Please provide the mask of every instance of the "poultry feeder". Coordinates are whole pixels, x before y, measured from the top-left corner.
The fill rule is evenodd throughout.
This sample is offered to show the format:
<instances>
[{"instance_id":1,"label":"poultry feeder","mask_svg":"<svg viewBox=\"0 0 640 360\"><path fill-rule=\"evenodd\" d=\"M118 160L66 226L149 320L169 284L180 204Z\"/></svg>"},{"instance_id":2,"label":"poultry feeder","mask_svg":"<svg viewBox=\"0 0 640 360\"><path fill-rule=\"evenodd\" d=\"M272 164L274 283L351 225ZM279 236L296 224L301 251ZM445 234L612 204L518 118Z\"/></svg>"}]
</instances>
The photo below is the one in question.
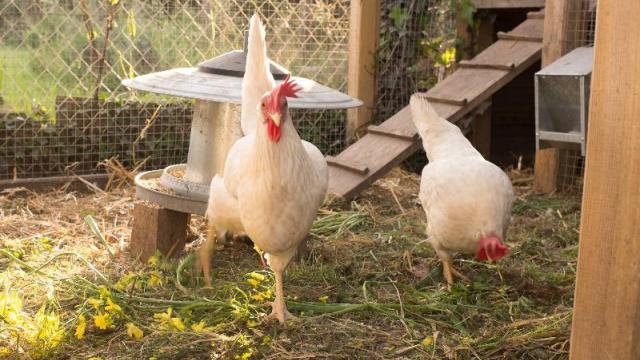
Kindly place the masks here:
<instances>
[{"instance_id":1,"label":"poultry feeder","mask_svg":"<svg viewBox=\"0 0 640 360\"><path fill-rule=\"evenodd\" d=\"M588 111L590 91L590 82L593 63L593 47L582 47L574 50L535 74L536 130L536 143L537 149L558 145L580 147L582 155L585 156Z\"/></svg>"},{"instance_id":2,"label":"poultry feeder","mask_svg":"<svg viewBox=\"0 0 640 360\"><path fill-rule=\"evenodd\" d=\"M246 38L244 51L235 50L203 62L194 68L179 68L149 74L125 80L121 83L129 88L161 94L196 99L196 104L192 121L187 163L174 165L162 169L149 171L138 174L135 179L137 198L155 203L161 207L185 213L204 214L209 194L209 183L215 174L222 174L227 153L233 143L242 133L240 125L240 109L242 85L246 60ZM362 102L345 94L305 78L291 76L302 89L298 98L289 99L289 108L314 109L343 109L361 106ZM283 81L289 73L285 68L269 59L271 72L278 83Z\"/></svg>"}]
</instances>

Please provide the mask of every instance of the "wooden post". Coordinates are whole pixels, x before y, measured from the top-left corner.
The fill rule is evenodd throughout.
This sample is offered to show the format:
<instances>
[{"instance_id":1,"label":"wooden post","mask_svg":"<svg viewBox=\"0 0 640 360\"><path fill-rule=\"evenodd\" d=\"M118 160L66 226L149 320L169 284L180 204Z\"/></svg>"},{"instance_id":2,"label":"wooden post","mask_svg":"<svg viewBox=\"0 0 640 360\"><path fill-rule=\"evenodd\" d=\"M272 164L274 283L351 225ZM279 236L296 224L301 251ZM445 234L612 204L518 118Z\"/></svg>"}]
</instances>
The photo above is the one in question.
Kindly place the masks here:
<instances>
[{"instance_id":1,"label":"wooden post","mask_svg":"<svg viewBox=\"0 0 640 360\"><path fill-rule=\"evenodd\" d=\"M482 155L485 159L490 160L491 154L491 141L492 119L492 109L490 105L482 114L475 116L475 117L471 126L472 130L471 141L473 145Z\"/></svg>"},{"instance_id":2,"label":"wooden post","mask_svg":"<svg viewBox=\"0 0 640 360\"><path fill-rule=\"evenodd\" d=\"M542 58L542 67L547 66L577 46L577 40L575 31L579 31L579 17L584 0L546 0L543 41ZM559 164L559 149L555 148L549 148L536 151L534 174L534 183L533 187L535 192L544 193L550 193L557 190L557 184Z\"/></svg>"},{"instance_id":3,"label":"wooden post","mask_svg":"<svg viewBox=\"0 0 640 360\"><path fill-rule=\"evenodd\" d=\"M595 47L594 69L592 77L589 127L577 278L574 307L570 358L574 360L605 359L627 360L636 359L640 356L640 247L640 163L640 103L640 42L637 37L640 32L640 1L617 2L598 1Z\"/></svg>"},{"instance_id":4,"label":"wooden post","mask_svg":"<svg viewBox=\"0 0 640 360\"><path fill-rule=\"evenodd\" d=\"M363 101L364 105L358 108L347 110L347 136L349 140L353 139L358 131L362 129L371 122L374 105L376 86L376 67L375 54L379 37L380 6L380 0L352 0L350 10L350 28L348 66L348 94Z\"/></svg>"},{"instance_id":5,"label":"wooden post","mask_svg":"<svg viewBox=\"0 0 640 360\"><path fill-rule=\"evenodd\" d=\"M179 212L163 208L157 205L142 201L135 203L133 214L133 225L130 244L130 250L133 256L139 257L142 261L146 261L157 249L166 256L172 256L177 254L182 251L185 245L187 236L187 228L190 216L189 214Z\"/></svg>"}]
</instances>

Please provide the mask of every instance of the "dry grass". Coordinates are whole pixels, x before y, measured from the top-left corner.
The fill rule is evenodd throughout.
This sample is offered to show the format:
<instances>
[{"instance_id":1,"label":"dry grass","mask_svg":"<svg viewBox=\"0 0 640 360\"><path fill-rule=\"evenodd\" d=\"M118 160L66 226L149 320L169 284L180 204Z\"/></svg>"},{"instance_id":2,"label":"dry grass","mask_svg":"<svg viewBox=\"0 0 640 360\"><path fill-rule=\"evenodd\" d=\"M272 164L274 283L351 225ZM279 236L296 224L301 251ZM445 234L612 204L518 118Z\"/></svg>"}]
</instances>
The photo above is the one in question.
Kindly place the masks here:
<instances>
[{"instance_id":1,"label":"dry grass","mask_svg":"<svg viewBox=\"0 0 640 360\"><path fill-rule=\"evenodd\" d=\"M214 263L214 289L203 289L193 275L191 248L178 260L144 265L131 258L127 252L134 196L130 188L86 194L62 192L37 194L21 188L0 193L0 357L45 358L162 359L241 358L292 359L426 359L567 359L578 238L579 204L573 197L544 197L529 195L529 172L512 172L519 194L509 238L513 253L497 265L476 262L466 257L457 257L456 266L473 280L472 284L457 283L449 293L444 285L441 267L432 249L424 241L424 214L417 199L419 176L396 170L370 188L353 204L331 200L321 213L309 243L310 254L287 271L285 287L290 309L304 319L285 328L259 321L268 310L259 297L268 294L273 282L269 272L263 270L251 245L238 240L217 253ZM103 306L96 310L87 299L100 299L105 300L109 298L123 309L113 316L114 328L98 329L92 315L109 312ZM8 318L12 293L24 301L21 324ZM193 240L196 245L204 232L202 218L192 218ZM87 318L86 333L81 341L74 336L80 313ZM133 323L145 333L139 341L128 336L126 323ZM156 315L172 307L172 316L185 325L185 329ZM255 287L247 283L253 271L266 277ZM56 328L40 337L33 335L38 326ZM88 225L86 215L91 215L104 241ZM39 309L50 315L48 322L36 316Z\"/></svg>"}]
</instances>

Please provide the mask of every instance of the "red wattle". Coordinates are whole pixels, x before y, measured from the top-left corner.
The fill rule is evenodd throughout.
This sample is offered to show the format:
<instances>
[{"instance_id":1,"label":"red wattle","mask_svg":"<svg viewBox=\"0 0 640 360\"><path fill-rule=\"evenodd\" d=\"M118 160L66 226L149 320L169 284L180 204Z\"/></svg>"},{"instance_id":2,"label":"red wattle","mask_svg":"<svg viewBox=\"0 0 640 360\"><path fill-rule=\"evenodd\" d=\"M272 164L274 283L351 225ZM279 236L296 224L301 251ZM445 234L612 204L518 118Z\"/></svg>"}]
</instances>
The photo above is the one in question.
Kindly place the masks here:
<instances>
[{"instance_id":1,"label":"red wattle","mask_svg":"<svg viewBox=\"0 0 640 360\"><path fill-rule=\"evenodd\" d=\"M274 122L272 120L268 120L268 125L267 123L268 131L268 135L271 140L277 143L279 142L281 135L281 131L280 127L276 126Z\"/></svg>"}]
</instances>

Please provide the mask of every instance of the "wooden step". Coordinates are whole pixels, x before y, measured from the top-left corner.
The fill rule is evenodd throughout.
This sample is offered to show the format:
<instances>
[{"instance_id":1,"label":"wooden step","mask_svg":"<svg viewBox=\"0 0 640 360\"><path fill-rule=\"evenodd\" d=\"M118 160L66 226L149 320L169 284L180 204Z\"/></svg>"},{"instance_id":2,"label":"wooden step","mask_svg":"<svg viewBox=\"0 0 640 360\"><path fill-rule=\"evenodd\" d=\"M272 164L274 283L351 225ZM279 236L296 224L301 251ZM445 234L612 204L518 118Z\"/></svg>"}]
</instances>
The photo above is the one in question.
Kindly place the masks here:
<instances>
[{"instance_id":1,"label":"wooden step","mask_svg":"<svg viewBox=\"0 0 640 360\"><path fill-rule=\"evenodd\" d=\"M440 103L451 105L460 106L465 106L468 102L466 98L464 98L460 100L445 98L438 97L426 95L425 97L429 102Z\"/></svg>"},{"instance_id":2,"label":"wooden step","mask_svg":"<svg viewBox=\"0 0 640 360\"><path fill-rule=\"evenodd\" d=\"M517 34L501 32L497 32L499 33L497 35L499 40L525 41L536 42L542 42L542 36L539 37L535 36L530 36Z\"/></svg>"},{"instance_id":3,"label":"wooden step","mask_svg":"<svg viewBox=\"0 0 640 360\"><path fill-rule=\"evenodd\" d=\"M515 68L515 63L498 64L482 63L478 63L466 60L463 60L458 63L459 67L464 68L490 69L501 70L506 71L510 71Z\"/></svg>"},{"instance_id":4,"label":"wooden step","mask_svg":"<svg viewBox=\"0 0 640 360\"><path fill-rule=\"evenodd\" d=\"M364 165L352 162L344 161L332 156L327 156L326 159L328 164L334 166L362 175L366 175L369 171L368 167Z\"/></svg>"},{"instance_id":5,"label":"wooden step","mask_svg":"<svg viewBox=\"0 0 640 360\"><path fill-rule=\"evenodd\" d=\"M545 16L543 11L539 12L531 12L527 13L527 19L544 19Z\"/></svg>"},{"instance_id":6,"label":"wooden step","mask_svg":"<svg viewBox=\"0 0 640 360\"><path fill-rule=\"evenodd\" d=\"M394 130L387 129L377 125L371 125L367 127L368 133L380 135L387 136L404 140L410 141L414 141L418 137L418 133L407 133L402 131Z\"/></svg>"}]
</instances>

